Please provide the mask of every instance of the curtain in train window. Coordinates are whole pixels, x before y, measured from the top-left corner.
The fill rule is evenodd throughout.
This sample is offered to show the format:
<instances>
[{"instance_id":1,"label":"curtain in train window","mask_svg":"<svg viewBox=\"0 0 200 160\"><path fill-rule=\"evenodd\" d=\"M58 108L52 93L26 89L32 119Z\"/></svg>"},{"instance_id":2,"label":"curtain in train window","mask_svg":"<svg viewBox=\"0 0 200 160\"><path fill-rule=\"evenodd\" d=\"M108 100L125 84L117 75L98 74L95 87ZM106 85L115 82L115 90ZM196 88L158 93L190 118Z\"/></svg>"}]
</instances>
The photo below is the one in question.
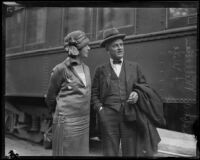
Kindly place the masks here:
<instances>
[{"instance_id":1,"label":"curtain in train window","mask_svg":"<svg viewBox=\"0 0 200 160\"><path fill-rule=\"evenodd\" d=\"M9 48L22 47L23 39L23 33L24 29L23 31L24 21L24 11L23 9L21 10L15 11L13 15L10 17L6 18L6 48Z\"/></svg>"},{"instance_id":2,"label":"curtain in train window","mask_svg":"<svg viewBox=\"0 0 200 160\"><path fill-rule=\"evenodd\" d=\"M172 28L188 26L197 24L197 8L169 8L168 11L168 26L166 27L171 28Z\"/></svg>"},{"instance_id":3,"label":"curtain in train window","mask_svg":"<svg viewBox=\"0 0 200 160\"><path fill-rule=\"evenodd\" d=\"M45 42L46 30L47 11L47 8L32 8L28 10L27 11L27 16L26 33L26 43L29 44L36 43L40 43Z\"/></svg>"},{"instance_id":4,"label":"curtain in train window","mask_svg":"<svg viewBox=\"0 0 200 160\"><path fill-rule=\"evenodd\" d=\"M89 38L92 38L92 8L77 8L73 7L75 8L66 8L65 12L64 29L64 36L65 36L69 33L76 30L81 30L85 32Z\"/></svg>"},{"instance_id":5,"label":"curtain in train window","mask_svg":"<svg viewBox=\"0 0 200 160\"><path fill-rule=\"evenodd\" d=\"M134 27L134 9L132 8L99 8L98 11L98 32L97 39L101 39L102 37L102 31L105 29L115 27L122 30L122 32L129 33L127 34L132 34L134 31L132 27L133 25ZM129 30L131 26L131 30L129 32L128 28Z\"/></svg>"}]
</instances>

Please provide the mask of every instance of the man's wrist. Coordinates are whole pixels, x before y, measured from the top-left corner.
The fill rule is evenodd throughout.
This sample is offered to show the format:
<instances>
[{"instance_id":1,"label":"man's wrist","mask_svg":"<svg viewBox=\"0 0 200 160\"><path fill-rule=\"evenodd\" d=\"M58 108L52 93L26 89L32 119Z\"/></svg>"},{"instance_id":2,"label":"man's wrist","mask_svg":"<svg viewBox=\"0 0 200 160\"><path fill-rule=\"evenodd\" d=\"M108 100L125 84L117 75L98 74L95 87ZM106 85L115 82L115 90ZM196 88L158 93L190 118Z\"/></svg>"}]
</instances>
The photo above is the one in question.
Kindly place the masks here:
<instances>
[{"instance_id":1,"label":"man's wrist","mask_svg":"<svg viewBox=\"0 0 200 160\"><path fill-rule=\"evenodd\" d=\"M99 103L95 105L95 109L97 112L101 110L99 109L103 106L101 105L103 104Z\"/></svg>"}]
</instances>

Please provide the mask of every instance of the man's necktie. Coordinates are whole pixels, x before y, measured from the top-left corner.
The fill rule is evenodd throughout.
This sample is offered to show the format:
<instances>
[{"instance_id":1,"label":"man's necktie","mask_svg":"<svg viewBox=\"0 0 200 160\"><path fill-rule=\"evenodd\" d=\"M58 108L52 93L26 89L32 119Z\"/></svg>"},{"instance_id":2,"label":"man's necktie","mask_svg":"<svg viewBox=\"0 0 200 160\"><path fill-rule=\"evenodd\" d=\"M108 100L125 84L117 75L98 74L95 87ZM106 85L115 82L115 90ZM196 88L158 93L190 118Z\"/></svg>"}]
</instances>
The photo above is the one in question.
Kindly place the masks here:
<instances>
[{"instance_id":1,"label":"man's necktie","mask_svg":"<svg viewBox=\"0 0 200 160\"><path fill-rule=\"evenodd\" d=\"M72 67L73 66L77 66L79 64L76 62L71 62Z\"/></svg>"},{"instance_id":2,"label":"man's necktie","mask_svg":"<svg viewBox=\"0 0 200 160\"><path fill-rule=\"evenodd\" d=\"M123 62L120 60L113 60L113 64L121 64Z\"/></svg>"}]
</instances>

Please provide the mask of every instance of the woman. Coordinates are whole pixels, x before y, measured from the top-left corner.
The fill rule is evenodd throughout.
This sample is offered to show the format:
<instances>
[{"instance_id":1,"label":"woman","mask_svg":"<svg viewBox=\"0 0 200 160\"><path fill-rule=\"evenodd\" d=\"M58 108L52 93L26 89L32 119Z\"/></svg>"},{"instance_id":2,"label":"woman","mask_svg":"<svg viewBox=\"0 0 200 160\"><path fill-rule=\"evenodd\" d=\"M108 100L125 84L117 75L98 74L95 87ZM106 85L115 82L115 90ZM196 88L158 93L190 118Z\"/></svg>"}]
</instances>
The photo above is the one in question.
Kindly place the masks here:
<instances>
[{"instance_id":1,"label":"woman","mask_svg":"<svg viewBox=\"0 0 200 160\"><path fill-rule=\"evenodd\" d=\"M89 123L90 107L91 85L91 81L90 72L88 66L84 64L82 60L88 57L88 55L90 48L88 45L89 41L84 32L80 31L75 31L68 34L64 39L64 47L67 54L67 58L61 63L55 66L52 71L49 86L47 93L46 102L49 108L53 114L53 137L52 142L53 156L85 156L89 154Z\"/></svg>"}]
</instances>

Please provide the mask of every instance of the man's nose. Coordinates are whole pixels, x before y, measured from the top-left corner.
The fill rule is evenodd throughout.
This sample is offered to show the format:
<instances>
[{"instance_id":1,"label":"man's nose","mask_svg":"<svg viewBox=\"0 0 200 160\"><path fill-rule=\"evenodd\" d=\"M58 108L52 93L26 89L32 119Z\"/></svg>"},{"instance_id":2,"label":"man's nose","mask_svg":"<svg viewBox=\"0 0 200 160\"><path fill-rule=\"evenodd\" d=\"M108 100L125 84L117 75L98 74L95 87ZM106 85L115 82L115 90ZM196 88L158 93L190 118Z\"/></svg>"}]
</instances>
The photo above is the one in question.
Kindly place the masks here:
<instances>
[{"instance_id":1,"label":"man's nose","mask_svg":"<svg viewBox=\"0 0 200 160\"><path fill-rule=\"evenodd\" d=\"M121 50L123 47L124 46L119 45L118 48L119 49Z\"/></svg>"}]
</instances>

